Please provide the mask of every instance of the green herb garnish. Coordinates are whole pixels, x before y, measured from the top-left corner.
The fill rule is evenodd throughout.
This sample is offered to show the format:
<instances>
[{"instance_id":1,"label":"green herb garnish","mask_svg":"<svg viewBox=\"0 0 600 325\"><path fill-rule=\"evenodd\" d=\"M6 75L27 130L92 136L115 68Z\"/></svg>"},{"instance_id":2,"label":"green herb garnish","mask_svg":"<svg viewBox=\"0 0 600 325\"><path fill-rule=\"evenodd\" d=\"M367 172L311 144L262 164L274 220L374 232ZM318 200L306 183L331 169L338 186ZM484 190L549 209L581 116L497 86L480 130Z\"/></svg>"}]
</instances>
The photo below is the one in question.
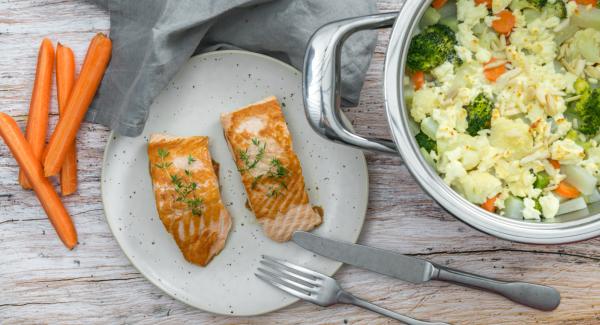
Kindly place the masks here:
<instances>
[{"instance_id":1,"label":"green herb garnish","mask_svg":"<svg viewBox=\"0 0 600 325\"><path fill-rule=\"evenodd\" d=\"M196 196L194 192L197 188L197 184L191 179L192 173L189 169L184 170L185 178L175 174L168 174L171 182L173 185L177 196L175 200L177 202L184 202L191 211L193 215L200 216L202 215L202 211L203 199ZM154 164L157 168L165 170L172 165L172 162L166 162L165 158L169 156L169 152L161 148L158 149L158 154L161 160L160 163ZM188 157L188 165L190 165L197 160L190 155Z\"/></svg>"},{"instance_id":2,"label":"green herb garnish","mask_svg":"<svg viewBox=\"0 0 600 325\"><path fill-rule=\"evenodd\" d=\"M239 168L240 173L243 173L249 170L254 169L263 158L265 154L266 148L266 143L262 143L256 138L252 138L252 144L257 147L258 147L258 151L252 160L248 153L248 149L244 150L239 150L239 156L244 165L244 167Z\"/></svg>"},{"instance_id":3,"label":"green herb garnish","mask_svg":"<svg viewBox=\"0 0 600 325\"><path fill-rule=\"evenodd\" d=\"M266 195L269 197L275 197L281 194L283 190L287 189L287 184L284 179L290 174L289 170L285 167L279 159L275 158L271 158L269 162L269 168L265 173L254 176L253 180L251 184L251 189L255 189L260 181L265 178L276 181L276 185L269 187ZM248 152L248 148L245 150L239 150L239 159L244 166L238 169L242 174L253 169L265 158L266 150L266 143L262 142L258 138L253 138L251 141L253 146L259 148L253 158Z\"/></svg>"}]
</instances>

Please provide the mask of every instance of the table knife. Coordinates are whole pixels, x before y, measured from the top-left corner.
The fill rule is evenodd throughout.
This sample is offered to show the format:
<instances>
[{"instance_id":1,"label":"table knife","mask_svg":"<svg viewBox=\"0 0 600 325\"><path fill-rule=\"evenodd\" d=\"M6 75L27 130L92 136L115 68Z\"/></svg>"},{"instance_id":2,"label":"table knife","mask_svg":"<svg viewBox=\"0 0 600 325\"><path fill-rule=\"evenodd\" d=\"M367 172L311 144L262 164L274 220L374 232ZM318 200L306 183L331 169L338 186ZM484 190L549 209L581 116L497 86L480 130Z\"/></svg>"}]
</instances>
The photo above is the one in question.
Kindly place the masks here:
<instances>
[{"instance_id":1,"label":"table knife","mask_svg":"<svg viewBox=\"0 0 600 325\"><path fill-rule=\"evenodd\" d=\"M440 280L499 294L515 302L537 309L547 311L555 309L560 304L560 294L556 289L546 286L521 282L508 282L489 278L453 269L418 258L401 254L391 251L324 238L307 232L298 231L293 234L293 241L301 247L325 257L409 282L417 284L426 282L430 280Z\"/></svg>"}]
</instances>

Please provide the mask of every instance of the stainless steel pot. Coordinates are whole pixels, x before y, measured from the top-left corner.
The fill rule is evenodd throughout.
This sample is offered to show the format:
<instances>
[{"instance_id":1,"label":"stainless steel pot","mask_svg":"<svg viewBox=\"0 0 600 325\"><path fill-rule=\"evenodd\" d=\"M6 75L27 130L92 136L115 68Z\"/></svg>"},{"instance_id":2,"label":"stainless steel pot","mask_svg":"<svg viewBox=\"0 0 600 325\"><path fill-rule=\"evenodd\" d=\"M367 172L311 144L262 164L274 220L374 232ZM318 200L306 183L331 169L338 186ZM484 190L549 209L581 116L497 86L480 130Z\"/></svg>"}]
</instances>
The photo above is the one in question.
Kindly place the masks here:
<instances>
[{"instance_id":1,"label":"stainless steel pot","mask_svg":"<svg viewBox=\"0 0 600 325\"><path fill-rule=\"evenodd\" d=\"M305 58L303 92L307 117L314 130L326 138L339 143L371 151L400 154L406 166L425 191L446 210L464 222L482 231L497 237L519 242L542 244L557 244L587 239L600 235L600 203L592 204L589 209L560 216L553 220L538 222L511 219L488 212L469 202L444 183L435 170L428 165L421 154L408 124L409 114L403 98L403 77L405 73L405 63L410 41L418 23L431 1L412 1L406 1L400 12L394 12L348 19L331 23L318 30L310 41ZM340 111L340 54L343 43L351 34L363 30L390 27L394 25L386 55L384 81L386 110L389 124L394 141L364 137L354 133L349 125L342 119Z\"/></svg>"}]
</instances>

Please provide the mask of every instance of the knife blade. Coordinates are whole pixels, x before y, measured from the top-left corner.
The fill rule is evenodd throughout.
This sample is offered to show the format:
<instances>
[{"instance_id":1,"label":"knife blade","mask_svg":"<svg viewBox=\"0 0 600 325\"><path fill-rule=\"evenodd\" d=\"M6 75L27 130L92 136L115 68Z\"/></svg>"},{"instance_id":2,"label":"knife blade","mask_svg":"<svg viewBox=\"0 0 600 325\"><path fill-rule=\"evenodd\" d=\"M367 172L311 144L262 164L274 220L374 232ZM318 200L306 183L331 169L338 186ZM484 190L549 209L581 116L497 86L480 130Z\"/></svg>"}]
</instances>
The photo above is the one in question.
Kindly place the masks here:
<instances>
[{"instance_id":1,"label":"knife blade","mask_svg":"<svg viewBox=\"0 0 600 325\"><path fill-rule=\"evenodd\" d=\"M298 231L293 234L293 241L300 246L317 254L348 264L400 279L409 282L417 284L431 280L435 269L433 264L425 260L396 253L391 251L328 239L306 232Z\"/></svg>"}]
</instances>

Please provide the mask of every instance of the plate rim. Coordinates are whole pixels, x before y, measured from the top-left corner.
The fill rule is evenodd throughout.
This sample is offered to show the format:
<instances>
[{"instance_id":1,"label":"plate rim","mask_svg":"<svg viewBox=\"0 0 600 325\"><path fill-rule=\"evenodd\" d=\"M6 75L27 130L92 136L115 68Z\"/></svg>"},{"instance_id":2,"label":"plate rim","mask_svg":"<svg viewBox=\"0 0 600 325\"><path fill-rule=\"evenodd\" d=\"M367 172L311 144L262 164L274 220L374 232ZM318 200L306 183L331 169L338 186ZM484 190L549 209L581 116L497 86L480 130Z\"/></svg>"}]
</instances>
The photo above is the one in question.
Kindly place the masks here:
<instances>
[{"instance_id":1,"label":"plate rim","mask_svg":"<svg viewBox=\"0 0 600 325\"><path fill-rule=\"evenodd\" d=\"M160 282L144 273L137 265L119 240L116 234L115 227L112 223L106 212L107 203L105 200L105 194L106 165L109 159L108 154L108 150L118 135L111 129L108 140L104 148L102 163L102 168L100 178L100 191L104 216L115 241L132 266L148 281L163 292L173 299L183 303L198 310L215 315L240 317L257 316L274 312L289 307L302 299L290 295L291 299L283 305L275 307L259 313L235 314L234 315L207 310L182 299L171 292ZM277 64L293 72L301 75L303 73L291 65L284 62L263 54L242 50L222 50L203 53L190 57L188 61L195 58L203 58L222 55L241 55L252 56L263 60L267 60ZM364 212L359 214L361 215L360 225L356 232L347 242L356 243L362 232L366 219L368 208L370 188L368 166L364 152L361 150L357 150L357 154L365 167L364 172L364 177L366 181ZM335 275L344 263L332 260L335 265L330 276ZM343 113L342 118L347 119ZM163 88L160 92L164 91Z\"/></svg>"}]
</instances>

